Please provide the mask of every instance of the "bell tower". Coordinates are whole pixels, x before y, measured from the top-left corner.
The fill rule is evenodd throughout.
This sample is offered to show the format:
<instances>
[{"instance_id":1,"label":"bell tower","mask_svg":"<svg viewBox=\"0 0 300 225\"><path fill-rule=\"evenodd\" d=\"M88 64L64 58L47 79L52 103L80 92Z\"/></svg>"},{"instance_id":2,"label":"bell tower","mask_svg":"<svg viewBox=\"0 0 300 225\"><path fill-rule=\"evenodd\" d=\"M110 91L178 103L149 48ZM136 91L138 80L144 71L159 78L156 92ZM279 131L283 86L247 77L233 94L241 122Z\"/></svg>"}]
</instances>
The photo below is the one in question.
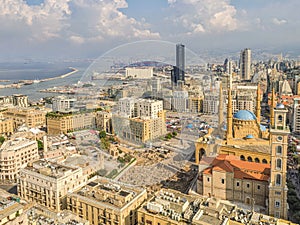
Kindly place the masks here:
<instances>
[{"instance_id":1,"label":"bell tower","mask_svg":"<svg viewBox=\"0 0 300 225\"><path fill-rule=\"evenodd\" d=\"M272 109L274 114L274 121L273 125L270 129L271 162L270 181L269 186L269 200L268 205L269 211L269 215L279 218L287 219L287 193L288 189L286 184L287 162L288 136L290 132L289 128L286 124L287 113L288 111L282 103L278 103L276 107Z\"/></svg>"}]
</instances>

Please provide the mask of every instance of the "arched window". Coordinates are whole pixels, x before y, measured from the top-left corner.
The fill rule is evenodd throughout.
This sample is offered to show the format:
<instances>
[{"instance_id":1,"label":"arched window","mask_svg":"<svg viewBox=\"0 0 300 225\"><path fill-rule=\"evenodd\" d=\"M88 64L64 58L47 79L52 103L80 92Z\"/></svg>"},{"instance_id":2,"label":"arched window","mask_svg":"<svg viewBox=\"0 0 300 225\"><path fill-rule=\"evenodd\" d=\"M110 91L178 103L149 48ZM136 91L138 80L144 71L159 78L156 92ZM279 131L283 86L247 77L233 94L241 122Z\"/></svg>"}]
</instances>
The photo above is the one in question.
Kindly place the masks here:
<instances>
[{"instance_id":1,"label":"arched window","mask_svg":"<svg viewBox=\"0 0 300 225\"><path fill-rule=\"evenodd\" d=\"M263 159L262 162L263 164L267 164L267 160L265 159Z\"/></svg>"},{"instance_id":2,"label":"arched window","mask_svg":"<svg viewBox=\"0 0 300 225\"><path fill-rule=\"evenodd\" d=\"M281 155L282 153L282 146L277 146L276 149L276 155Z\"/></svg>"},{"instance_id":3,"label":"arched window","mask_svg":"<svg viewBox=\"0 0 300 225\"><path fill-rule=\"evenodd\" d=\"M250 156L247 158L248 162L252 162L253 161L251 156Z\"/></svg>"},{"instance_id":4,"label":"arched window","mask_svg":"<svg viewBox=\"0 0 300 225\"><path fill-rule=\"evenodd\" d=\"M277 186L281 185L281 176L282 175L278 174L276 176L276 184Z\"/></svg>"},{"instance_id":5,"label":"arched window","mask_svg":"<svg viewBox=\"0 0 300 225\"><path fill-rule=\"evenodd\" d=\"M282 115L279 115L278 117L278 121L281 122L282 122Z\"/></svg>"},{"instance_id":6,"label":"arched window","mask_svg":"<svg viewBox=\"0 0 300 225\"><path fill-rule=\"evenodd\" d=\"M245 157L246 156L242 155L240 156L240 160L245 161Z\"/></svg>"},{"instance_id":7,"label":"arched window","mask_svg":"<svg viewBox=\"0 0 300 225\"><path fill-rule=\"evenodd\" d=\"M260 163L260 160L257 158L255 158L255 162L258 163Z\"/></svg>"},{"instance_id":8,"label":"arched window","mask_svg":"<svg viewBox=\"0 0 300 225\"><path fill-rule=\"evenodd\" d=\"M281 169L282 167L282 160L281 159L277 159L276 162L276 167L277 169Z\"/></svg>"}]
</instances>

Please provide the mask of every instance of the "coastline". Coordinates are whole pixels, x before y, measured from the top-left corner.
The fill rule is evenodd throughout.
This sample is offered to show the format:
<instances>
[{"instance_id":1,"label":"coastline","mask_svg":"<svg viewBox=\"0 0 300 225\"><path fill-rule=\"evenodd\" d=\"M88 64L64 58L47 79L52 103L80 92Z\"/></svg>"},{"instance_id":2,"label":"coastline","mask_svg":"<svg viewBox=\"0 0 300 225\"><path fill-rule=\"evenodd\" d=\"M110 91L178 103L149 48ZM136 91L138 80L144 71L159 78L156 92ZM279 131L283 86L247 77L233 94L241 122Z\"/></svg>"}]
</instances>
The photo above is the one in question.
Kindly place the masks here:
<instances>
[{"instance_id":1,"label":"coastline","mask_svg":"<svg viewBox=\"0 0 300 225\"><path fill-rule=\"evenodd\" d=\"M35 83L45 82L54 80L59 79L65 78L79 71L78 69L71 67L68 68L72 70L72 71L65 74L64 74L57 76L49 78L45 78L40 80L20 80L16 83L4 85L0 85L0 88L17 88L17 89L23 86L24 85L31 85ZM7 82L9 82L8 80Z\"/></svg>"}]
</instances>

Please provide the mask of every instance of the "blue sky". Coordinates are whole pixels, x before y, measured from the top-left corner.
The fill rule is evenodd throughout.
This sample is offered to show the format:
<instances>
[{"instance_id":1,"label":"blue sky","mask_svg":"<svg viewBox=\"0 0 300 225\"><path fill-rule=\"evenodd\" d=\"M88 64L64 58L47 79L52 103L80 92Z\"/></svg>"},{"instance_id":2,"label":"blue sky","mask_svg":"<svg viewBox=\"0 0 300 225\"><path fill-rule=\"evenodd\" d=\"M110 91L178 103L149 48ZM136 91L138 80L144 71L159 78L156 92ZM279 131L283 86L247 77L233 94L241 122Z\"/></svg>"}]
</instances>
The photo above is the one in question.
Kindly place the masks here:
<instances>
[{"instance_id":1,"label":"blue sky","mask_svg":"<svg viewBox=\"0 0 300 225\"><path fill-rule=\"evenodd\" d=\"M207 51L237 51L243 48L249 47L253 49L263 48L272 50L272 52L289 50L295 48L299 49L300 39L300 18L298 12L300 5L300 0L166 0L22 0L4 0L0 5L0 59L27 58L36 57L47 58L73 58L95 57L119 45L136 41L149 40L168 41L176 43L181 42L191 49L196 52Z\"/></svg>"}]
</instances>

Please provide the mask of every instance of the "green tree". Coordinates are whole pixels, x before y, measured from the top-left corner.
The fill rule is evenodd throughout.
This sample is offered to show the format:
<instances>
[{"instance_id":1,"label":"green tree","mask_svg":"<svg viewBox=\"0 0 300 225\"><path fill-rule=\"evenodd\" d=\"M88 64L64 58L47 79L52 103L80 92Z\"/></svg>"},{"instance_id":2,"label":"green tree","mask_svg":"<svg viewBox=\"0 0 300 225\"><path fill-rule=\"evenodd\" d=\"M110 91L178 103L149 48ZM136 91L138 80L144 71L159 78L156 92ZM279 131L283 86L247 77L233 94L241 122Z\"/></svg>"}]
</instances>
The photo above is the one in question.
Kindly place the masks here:
<instances>
[{"instance_id":1,"label":"green tree","mask_svg":"<svg viewBox=\"0 0 300 225\"><path fill-rule=\"evenodd\" d=\"M44 147L43 142L39 140L37 140L38 146L38 150L42 150Z\"/></svg>"},{"instance_id":2,"label":"green tree","mask_svg":"<svg viewBox=\"0 0 300 225\"><path fill-rule=\"evenodd\" d=\"M3 143L5 140L6 139L2 136L0 136L0 144L4 144Z\"/></svg>"},{"instance_id":3,"label":"green tree","mask_svg":"<svg viewBox=\"0 0 300 225\"><path fill-rule=\"evenodd\" d=\"M99 136L100 139L105 138L106 138L106 132L104 131L100 131Z\"/></svg>"}]
</instances>

